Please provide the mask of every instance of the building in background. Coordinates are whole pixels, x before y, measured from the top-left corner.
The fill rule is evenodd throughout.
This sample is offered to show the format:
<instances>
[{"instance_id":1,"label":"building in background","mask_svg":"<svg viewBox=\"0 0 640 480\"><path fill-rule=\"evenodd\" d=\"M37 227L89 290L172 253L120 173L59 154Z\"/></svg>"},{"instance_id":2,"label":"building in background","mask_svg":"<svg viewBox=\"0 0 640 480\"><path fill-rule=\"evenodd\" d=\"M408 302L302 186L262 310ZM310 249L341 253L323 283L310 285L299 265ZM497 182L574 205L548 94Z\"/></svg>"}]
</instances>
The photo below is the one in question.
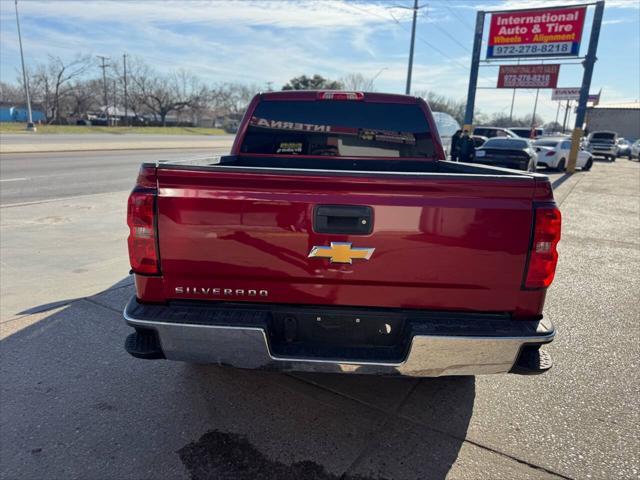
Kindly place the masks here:
<instances>
[{"instance_id":1,"label":"building in background","mask_svg":"<svg viewBox=\"0 0 640 480\"><path fill-rule=\"evenodd\" d=\"M26 106L7 103L0 103L0 122L19 122L26 123L28 119L28 114ZM33 123L46 122L46 115L34 105L33 108L32 113Z\"/></svg>"},{"instance_id":2,"label":"building in background","mask_svg":"<svg viewBox=\"0 0 640 480\"><path fill-rule=\"evenodd\" d=\"M627 102L619 103L599 104L588 108L586 121L587 127L589 132L606 130L616 132L619 137L623 137L629 140L635 140L640 138L640 102Z\"/></svg>"}]
</instances>

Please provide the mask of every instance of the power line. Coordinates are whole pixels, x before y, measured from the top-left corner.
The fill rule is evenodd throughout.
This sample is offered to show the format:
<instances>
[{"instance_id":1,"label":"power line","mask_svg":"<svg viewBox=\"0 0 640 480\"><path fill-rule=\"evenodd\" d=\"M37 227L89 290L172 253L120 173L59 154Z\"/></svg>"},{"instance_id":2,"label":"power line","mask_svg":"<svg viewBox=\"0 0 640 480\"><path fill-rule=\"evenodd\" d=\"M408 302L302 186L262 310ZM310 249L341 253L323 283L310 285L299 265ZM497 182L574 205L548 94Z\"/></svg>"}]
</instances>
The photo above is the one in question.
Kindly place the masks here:
<instances>
[{"instance_id":1,"label":"power line","mask_svg":"<svg viewBox=\"0 0 640 480\"><path fill-rule=\"evenodd\" d=\"M428 46L442 56L452 61L455 65L464 70L467 71L469 70L469 67L464 65L460 63L455 59L438 48L434 46L434 45L423 38L419 36L417 38L422 42Z\"/></svg>"},{"instance_id":2,"label":"power line","mask_svg":"<svg viewBox=\"0 0 640 480\"><path fill-rule=\"evenodd\" d=\"M428 46L442 57L447 59L451 61L458 67L466 71L470 70L468 66L464 66L455 59L426 40L419 35L416 35L416 38ZM409 31L409 29L404 25L390 13L392 18L387 17L365 9L357 7L352 4L345 4L346 7L355 9L360 11L392 22L405 31Z\"/></svg>"},{"instance_id":3,"label":"power line","mask_svg":"<svg viewBox=\"0 0 640 480\"><path fill-rule=\"evenodd\" d=\"M438 25L437 23L433 22L429 25L431 25L438 29L452 41L469 53L471 53L471 51L468 47L463 44L452 35L443 28Z\"/></svg>"},{"instance_id":4,"label":"power line","mask_svg":"<svg viewBox=\"0 0 640 480\"><path fill-rule=\"evenodd\" d=\"M459 20L460 23L471 31L472 31L473 33L474 29L470 24L468 24L466 20L461 16L453 9L449 5L445 3L445 6L450 13Z\"/></svg>"}]
</instances>

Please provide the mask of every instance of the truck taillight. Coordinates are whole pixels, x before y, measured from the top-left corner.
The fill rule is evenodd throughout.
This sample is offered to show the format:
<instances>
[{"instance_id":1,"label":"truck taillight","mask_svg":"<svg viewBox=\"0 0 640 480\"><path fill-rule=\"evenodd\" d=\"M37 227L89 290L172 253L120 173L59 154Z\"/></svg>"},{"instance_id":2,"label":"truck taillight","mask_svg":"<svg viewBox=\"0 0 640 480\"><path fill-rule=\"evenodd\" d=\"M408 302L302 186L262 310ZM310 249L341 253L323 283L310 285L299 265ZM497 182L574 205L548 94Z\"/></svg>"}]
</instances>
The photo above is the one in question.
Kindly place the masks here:
<instances>
[{"instance_id":1,"label":"truck taillight","mask_svg":"<svg viewBox=\"0 0 640 480\"><path fill-rule=\"evenodd\" d=\"M143 165L137 179L136 186L131 193L128 200L127 217L127 222L129 229L128 245L130 264L133 272L143 274L159 274L159 262L156 239L156 221L155 217L156 187L156 171L155 167Z\"/></svg>"},{"instance_id":2,"label":"truck taillight","mask_svg":"<svg viewBox=\"0 0 640 480\"><path fill-rule=\"evenodd\" d=\"M147 274L155 274L159 273L155 229L155 190L140 188L136 188L131 193L128 201L127 222L130 230L128 240L128 245L131 269L136 273Z\"/></svg>"},{"instance_id":3,"label":"truck taillight","mask_svg":"<svg viewBox=\"0 0 640 480\"><path fill-rule=\"evenodd\" d=\"M556 248L561 236L561 214L559 209L554 205L540 205L535 208L535 220L532 244L529 254L529 260L524 287L530 289L543 288L550 286L554 278L558 257L557 248Z\"/></svg>"},{"instance_id":4,"label":"truck taillight","mask_svg":"<svg viewBox=\"0 0 640 480\"><path fill-rule=\"evenodd\" d=\"M318 93L318 99L321 100L364 100L364 92L356 92L334 91L322 91Z\"/></svg>"}]
</instances>

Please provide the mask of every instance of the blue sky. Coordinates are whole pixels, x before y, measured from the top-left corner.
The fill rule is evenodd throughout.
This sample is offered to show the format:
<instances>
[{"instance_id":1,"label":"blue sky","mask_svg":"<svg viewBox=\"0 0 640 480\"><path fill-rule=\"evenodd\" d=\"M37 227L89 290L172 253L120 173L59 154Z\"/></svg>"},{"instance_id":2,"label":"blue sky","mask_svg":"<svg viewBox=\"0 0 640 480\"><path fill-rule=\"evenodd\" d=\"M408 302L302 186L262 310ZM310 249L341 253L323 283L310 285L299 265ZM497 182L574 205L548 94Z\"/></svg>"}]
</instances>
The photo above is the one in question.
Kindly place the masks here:
<instances>
[{"instance_id":1,"label":"blue sky","mask_svg":"<svg viewBox=\"0 0 640 480\"><path fill-rule=\"evenodd\" d=\"M330 78L339 78L349 73L361 73L367 77L378 76L374 86L378 91L404 92L411 22L410 11L392 7L412 4L411 0L377 1L269 1L149 1L54 1L21 0L19 4L26 60L29 65L44 61L49 53L69 60L76 53L109 56L121 62L123 52L141 58L159 70L188 69L207 82L236 81L264 86L270 81L276 89L293 76L318 73ZM417 27L413 90L429 90L457 99L464 99L466 93L476 11L571 4L576 2L497 0L464 1L424 0ZM640 0L607 0L591 92L602 90L602 102L637 101L640 97ZM0 0L0 79L15 82L20 64L13 0ZM479 89L476 107L486 113L509 112L511 90ZM582 69L579 65L562 65L559 86L580 86ZM521 90L516 95L516 115L525 115L533 110L535 91ZM537 111L548 121L555 119L557 103L550 101L550 91L542 90ZM486 87L495 86L497 67L481 67L479 85ZM580 54L586 53L593 8L589 8ZM97 63L92 75L99 76Z\"/></svg>"}]
</instances>

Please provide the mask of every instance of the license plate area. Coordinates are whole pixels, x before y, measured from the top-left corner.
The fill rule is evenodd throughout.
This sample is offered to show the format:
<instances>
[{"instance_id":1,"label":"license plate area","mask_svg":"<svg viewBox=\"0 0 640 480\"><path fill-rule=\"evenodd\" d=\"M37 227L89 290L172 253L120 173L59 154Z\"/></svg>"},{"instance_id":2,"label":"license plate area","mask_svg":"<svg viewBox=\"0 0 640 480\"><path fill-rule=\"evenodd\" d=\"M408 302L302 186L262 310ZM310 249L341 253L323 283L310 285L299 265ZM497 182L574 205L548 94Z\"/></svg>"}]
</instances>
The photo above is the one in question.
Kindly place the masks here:
<instances>
[{"instance_id":1,"label":"license plate area","mask_svg":"<svg viewBox=\"0 0 640 480\"><path fill-rule=\"evenodd\" d=\"M401 360L406 350L407 342L407 322L404 314L394 313L375 313L363 311L352 311L346 312L319 310L314 312L306 309L274 312L269 327L269 337L272 350L276 355L295 357L316 357L355 360L378 360L382 361Z\"/></svg>"}]
</instances>

